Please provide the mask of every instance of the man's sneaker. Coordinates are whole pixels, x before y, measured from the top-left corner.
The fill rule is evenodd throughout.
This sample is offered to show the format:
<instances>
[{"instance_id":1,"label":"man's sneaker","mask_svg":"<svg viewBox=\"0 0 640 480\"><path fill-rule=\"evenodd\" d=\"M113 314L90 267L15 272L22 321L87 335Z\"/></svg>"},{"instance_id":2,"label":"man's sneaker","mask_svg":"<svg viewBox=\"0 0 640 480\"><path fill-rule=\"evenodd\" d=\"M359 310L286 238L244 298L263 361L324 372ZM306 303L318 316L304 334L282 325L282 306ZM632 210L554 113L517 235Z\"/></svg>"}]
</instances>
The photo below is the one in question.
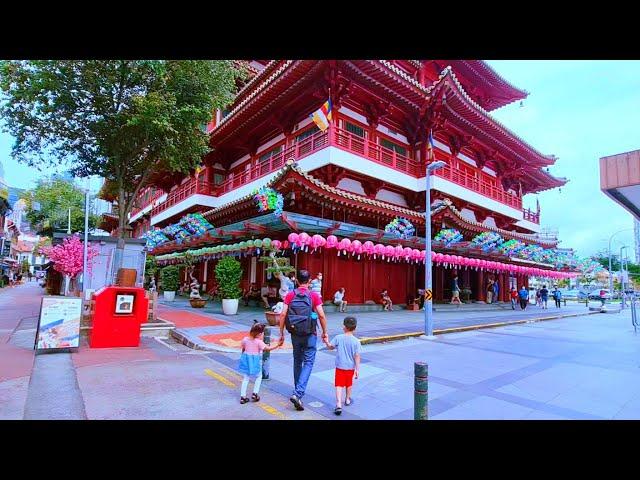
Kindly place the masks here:
<instances>
[{"instance_id":1,"label":"man's sneaker","mask_svg":"<svg viewBox=\"0 0 640 480\"><path fill-rule=\"evenodd\" d=\"M296 409L296 410L301 411L305 410L304 409L302 402L296 395L292 395L290 398L290 400L294 405Z\"/></svg>"}]
</instances>

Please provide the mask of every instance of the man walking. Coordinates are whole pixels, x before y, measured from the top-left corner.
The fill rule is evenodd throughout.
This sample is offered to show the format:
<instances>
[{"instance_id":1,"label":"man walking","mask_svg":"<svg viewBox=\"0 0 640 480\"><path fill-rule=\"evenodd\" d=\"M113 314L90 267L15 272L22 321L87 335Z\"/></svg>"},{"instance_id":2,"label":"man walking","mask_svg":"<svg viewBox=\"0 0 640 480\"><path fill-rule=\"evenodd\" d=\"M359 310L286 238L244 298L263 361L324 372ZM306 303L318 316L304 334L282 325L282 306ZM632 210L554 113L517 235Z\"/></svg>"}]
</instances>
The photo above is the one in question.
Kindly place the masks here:
<instances>
[{"instance_id":1,"label":"man walking","mask_svg":"<svg viewBox=\"0 0 640 480\"><path fill-rule=\"evenodd\" d=\"M520 304L521 310L525 310L527 306L529 299L529 295L528 291L525 287L523 284L518 294L520 299Z\"/></svg>"},{"instance_id":2,"label":"man walking","mask_svg":"<svg viewBox=\"0 0 640 480\"><path fill-rule=\"evenodd\" d=\"M549 292L546 287L546 285L543 285L542 289L539 291L540 295L542 306L543 309L547 309L548 296Z\"/></svg>"},{"instance_id":3,"label":"man walking","mask_svg":"<svg viewBox=\"0 0 640 480\"><path fill-rule=\"evenodd\" d=\"M308 270L300 270L297 276L299 287L288 293L284 300L284 307L279 319L279 326L280 336L279 345L282 346L284 342L284 329L285 325L290 334L293 348L294 372L294 391L290 400L298 411L304 410L302 401L313 366L317 349L317 321L319 317L322 333L322 341L328 342L327 324L320 295L309 290L309 284L310 276Z\"/></svg>"}]
</instances>

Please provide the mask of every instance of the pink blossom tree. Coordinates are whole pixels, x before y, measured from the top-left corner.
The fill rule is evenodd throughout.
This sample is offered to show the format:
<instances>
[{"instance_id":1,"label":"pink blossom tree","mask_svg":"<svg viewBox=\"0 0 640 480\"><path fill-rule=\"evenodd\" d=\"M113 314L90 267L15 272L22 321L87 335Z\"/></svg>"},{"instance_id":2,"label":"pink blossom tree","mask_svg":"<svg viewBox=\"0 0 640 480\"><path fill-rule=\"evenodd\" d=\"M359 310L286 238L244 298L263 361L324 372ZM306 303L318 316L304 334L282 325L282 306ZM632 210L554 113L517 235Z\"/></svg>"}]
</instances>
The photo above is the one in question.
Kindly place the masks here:
<instances>
[{"instance_id":1,"label":"pink blossom tree","mask_svg":"<svg viewBox=\"0 0 640 480\"><path fill-rule=\"evenodd\" d=\"M80 241L79 237L75 235L64 239L62 244L51 247L44 247L40 249L40 252L46 255L54 263L53 268L67 277L67 288L65 288L65 293L68 288L68 281L77 277L83 270L83 242ZM89 245L87 251L88 262L87 271L91 272L92 261L99 253L97 248Z\"/></svg>"}]
</instances>

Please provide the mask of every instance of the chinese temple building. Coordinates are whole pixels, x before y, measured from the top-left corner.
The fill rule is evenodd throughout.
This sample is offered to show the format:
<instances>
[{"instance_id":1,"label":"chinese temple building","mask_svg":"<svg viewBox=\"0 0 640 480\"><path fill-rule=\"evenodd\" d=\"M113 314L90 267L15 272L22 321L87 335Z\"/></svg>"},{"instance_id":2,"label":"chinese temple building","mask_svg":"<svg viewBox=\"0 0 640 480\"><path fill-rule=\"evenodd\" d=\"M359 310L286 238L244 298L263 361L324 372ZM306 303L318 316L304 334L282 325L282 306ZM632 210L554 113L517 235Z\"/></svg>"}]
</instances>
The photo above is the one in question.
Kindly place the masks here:
<instances>
[{"instance_id":1,"label":"chinese temple building","mask_svg":"<svg viewBox=\"0 0 640 480\"><path fill-rule=\"evenodd\" d=\"M242 62L251 77L241 86L232 106L217 112L208 127L212 151L203 161L203 168L192 177L156 179L155 186L143 190L129 220L135 238L177 223L187 214L200 213L213 227L204 234L182 237L154 245L151 253L165 263L185 252L196 252L196 274L209 291L213 285L216 260L222 254L235 254L243 264L244 282L267 282L264 263L257 260L267 245L250 243L267 238L282 247L277 255L287 257L293 267L323 273L323 296L329 299L338 288L345 286L350 305L379 300L381 289L387 289L395 303L404 303L424 286L424 256L418 255L424 246L426 167L431 161L442 160L447 166L434 172L431 195L432 230L435 236L433 277L435 301L451 299L451 278L455 270L461 287L471 291L471 300L485 301L489 277L500 283L500 301L508 301L509 287L527 285L531 271L563 271L556 262L515 256L512 251L480 244L478 235L545 251L557 248L558 239L542 234L539 210L523 209L523 196L564 185L566 181L547 173L557 158L539 152L491 116L490 111L526 97L527 93L511 85L482 60L278 60ZM282 196L281 212L264 211L256 206L255 192L263 186ZM416 233L403 239L385 228L398 218L412 225ZM311 117L328 99L331 113L327 128L321 131ZM442 230L456 233L454 240L436 236ZM433 137L433 149L428 148L430 131ZM329 236L343 243L335 246Z\"/></svg>"}]
</instances>

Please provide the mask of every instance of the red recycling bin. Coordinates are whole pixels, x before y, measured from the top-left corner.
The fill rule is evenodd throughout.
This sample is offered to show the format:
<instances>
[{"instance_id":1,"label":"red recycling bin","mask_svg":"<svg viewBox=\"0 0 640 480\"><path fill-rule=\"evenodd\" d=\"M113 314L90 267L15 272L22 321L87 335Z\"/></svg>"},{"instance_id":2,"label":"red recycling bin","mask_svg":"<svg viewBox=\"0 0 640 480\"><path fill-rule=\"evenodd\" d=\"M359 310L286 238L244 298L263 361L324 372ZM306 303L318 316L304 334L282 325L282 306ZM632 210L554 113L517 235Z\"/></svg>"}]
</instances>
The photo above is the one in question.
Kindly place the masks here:
<instances>
[{"instance_id":1,"label":"red recycling bin","mask_svg":"<svg viewBox=\"0 0 640 480\"><path fill-rule=\"evenodd\" d=\"M149 301L143 288L131 287L107 286L97 291L94 295L95 301L93 323L89 341L90 348L133 347L139 346L140 340L141 324L147 321L148 315Z\"/></svg>"}]
</instances>

